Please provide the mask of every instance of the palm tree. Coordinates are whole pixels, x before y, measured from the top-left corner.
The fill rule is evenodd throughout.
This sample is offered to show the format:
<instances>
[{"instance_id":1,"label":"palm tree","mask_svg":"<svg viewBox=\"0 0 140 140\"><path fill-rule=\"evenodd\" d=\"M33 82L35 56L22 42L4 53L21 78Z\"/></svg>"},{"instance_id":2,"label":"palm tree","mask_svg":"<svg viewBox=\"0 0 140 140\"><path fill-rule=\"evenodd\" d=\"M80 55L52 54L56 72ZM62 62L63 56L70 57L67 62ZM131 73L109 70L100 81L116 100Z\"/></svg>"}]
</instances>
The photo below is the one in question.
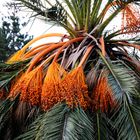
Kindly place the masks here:
<instances>
[{"instance_id":1,"label":"palm tree","mask_svg":"<svg viewBox=\"0 0 140 140\"><path fill-rule=\"evenodd\" d=\"M139 55L140 45L139 39L140 15L138 9L140 4L139 0L76 0L64 0L60 1L56 0L55 4L47 0L43 2L35 0L18 0L20 5L28 7L37 13L36 15L41 15L59 24L67 30L67 34L58 33L46 34L32 40L19 51L16 53L5 63L0 63L0 94L1 98L0 113L0 135L1 139L44 140L119 140L140 140L140 59ZM59 41L54 41L31 48L30 47L34 42L43 38L49 38L52 37L60 37ZM121 19L122 23L115 30L111 29L111 21L115 20L115 24L119 24L116 18L117 14L123 17ZM45 2L51 7L47 9Z\"/></svg>"}]
</instances>

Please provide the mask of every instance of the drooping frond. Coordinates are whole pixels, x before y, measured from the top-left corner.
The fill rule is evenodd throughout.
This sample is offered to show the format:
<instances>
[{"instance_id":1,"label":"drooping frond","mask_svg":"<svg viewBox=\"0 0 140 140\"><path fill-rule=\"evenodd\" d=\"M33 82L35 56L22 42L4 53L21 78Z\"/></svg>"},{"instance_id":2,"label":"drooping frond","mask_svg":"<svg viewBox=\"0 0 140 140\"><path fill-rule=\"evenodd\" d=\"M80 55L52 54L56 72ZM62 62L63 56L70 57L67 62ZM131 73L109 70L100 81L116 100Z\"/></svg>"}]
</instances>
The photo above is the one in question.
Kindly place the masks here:
<instances>
[{"instance_id":1,"label":"drooping frond","mask_svg":"<svg viewBox=\"0 0 140 140\"><path fill-rule=\"evenodd\" d=\"M93 113L93 125L95 128L95 139L106 140L111 140L109 139L115 140L115 139L114 135L115 136L112 123L108 115L104 113L99 110L97 112ZM111 128L113 129L110 129Z\"/></svg>"},{"instance_id":2,"label":"drooping frond","mask_svg":"<svg viewBox=\"0 0 140 140\"><path fill-rule=\"evenodd\" d=\"M119 138L117 139L126 139L130 140L135 139L139 140L140 138L140 128L139 124L140 118L139 120L140 111L139 104L138 104L134 101L133 103L129 103L129 101L126 96L126 100L124 101L123 102L119 107L119 108L118 112L114 112L116 113L115 116L116 117L114 122L114 127L115 125L116 130L118 133L117 137Z\"/></svg>"},{"instance_id":3,"label":"drooping frond","mask_svg":"<svg viewBox=\"0 0 140 140\"><path fill-rule=\"evenodd\" d=\"M22 75L20 74L25 70L26 66L27 62L28 64L28 59L27 61L20 62L13 64L9 65L11 64L2 64L1 62L0 67L0 72L1 70L0 75L0 84L1 92L3 93L3 97L7 97L9 93L10 83L12 86L11 81L15 78L20 76L18 75Z\"/></svg>"},{"instance_id":4,"label":"drooping frond","mask_svg":"<svg viewBox=\"0 0 140 140\"><path fill-rule=\"evenodd\" d=\"M64 104L58 104L55 106L47 112L39 116L38 117L29 127L27 132L26 132L17 138L18 139L26 140L35 139L39 140L40 139L44 140L47 139L71 139L76 140L78 139L93 140L93 127L91 122L87 116L82 109L78 108L73 109L75 110L71 110Z\"/></svg>"},{"instance_id":5,"label":"drooping frond","mask_svg":"<svg viewBox=\"0 0 140 140\"><path fill-rule=\"evenodd\" d=\"M8 118L12 116L9 115L10 108L11 109L15 102L16 101L12 101L12 102L8 99L0 103L0 125L1 123L0 127L0 136L2 136L2 132L1 131L3 128L4 126L5 128L6 122L10 119Z\"/></svg>"},{"instance_id":6,"label":"drooping frond","mask_svg":"<svg viewBox=\"0 0 140 140\"><path fill-rule=\"evenodd\" d=\"M115 110L114 108L115 113L114 114L115 126L117 130L119 139L139 139L139 127L138 123L139 121L139 117L137 116L140 112L139 107L136 100L139 100L140 97L139 94L136 89L137 85L137 80L135 76L133 71L129 68L128 68L121 62L116 62L112 64L106 60L103 59L104 62L107 68L110 72L109 81L109 83L111 86L115 97L118 102L117 101L118 106ZM129 130L129 134L127 134L128 132Z\"/></svg>"}]
</instances>

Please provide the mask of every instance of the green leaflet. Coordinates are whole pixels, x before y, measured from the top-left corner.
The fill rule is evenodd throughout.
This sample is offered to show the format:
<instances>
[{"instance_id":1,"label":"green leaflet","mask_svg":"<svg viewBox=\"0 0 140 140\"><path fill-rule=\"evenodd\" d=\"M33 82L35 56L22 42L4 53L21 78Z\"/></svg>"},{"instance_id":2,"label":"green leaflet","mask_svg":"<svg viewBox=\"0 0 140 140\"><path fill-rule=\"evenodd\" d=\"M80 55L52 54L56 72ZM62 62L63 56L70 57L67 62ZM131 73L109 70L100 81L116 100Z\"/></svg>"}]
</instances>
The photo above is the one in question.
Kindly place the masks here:
<instances>
[{"instance_id":1,"label":"green leaflet","mask_svg":"<svg viewBox=\"0 0 140 140\"><path fill-rule=\"evenodd\" d=\"M57 105L47 112L41 115L30 125L28 130L23 134L16 139L27 140L34 140L32 139L39 140L78 140L82 139L87 140L93 140L93 127L91 122L83 110L79 108L76 108L72 110L68 108L65 104L57 104Z\"/></svg>"},{"instance_id":2,"label":"green leaflet","mask_svg":"<svg viewBox=\"0 0 140 140\"><path fill-rule=\"evenodd\" d=\"M95 139L100 140L108 140L112 139L110 140L115 140L115 138L113 136L113 130L112 132L113 127L112 123L108 116L106 116L108 115L104 113L99 110L97 112L93 113L93 124L95 128Z\"/></svg>"},{"instance_id":3,"label":"green leaflet","mask_svg":"<svg viewBox=\"0 0 140 140\"><path fill-rule=\"evenodd\" d=\"M20 73L25 70L27 66L26 66L29 60L25 60L27 61L19 62L14 64L10 64L0 63L0 89L2 87L6 87L12 79L18 75Z\"/></svg>"},{"instance_id":4,"label":"green leaflet","mask_svg":"<svg viewBox=\"0 0 140 140\"><path fill-rule=\"evenodd\" d=\"M111 63L108 59L108 61L99 53L108 70L110 71L109 83L112 88L114 96L115 97L119 108L117 109L114 108L114 115L113 117L114 125L118 133L118 139L125 139L130 140L134 139L139 140L140 138L140 130L139 121L140 121L139 117L135 117L138 115L136 114L140 114L140 110L139 106L136 102L136 100L139 100L138 92L136 92L137 81L131 69L126 68L121 62L117 61L115 63Z\"/></svg>"},{"instance_id":5,"label":"green leaflet","mask_svg":"<svg viewBox=\"0 0 140 140\"><path fill-rule=\"evenodd\" d=\"M11 101L8 99L5 100L0 102L0 137L4 136L3 135L3 129L5 129L5 127L10 127L10 122L8 126L7 123L8 121L9 123L9 120L11 116L11 115L10 111L13 106L14 105L17 98L14 99L16 100Z\"/></svg>"}]
</instances>

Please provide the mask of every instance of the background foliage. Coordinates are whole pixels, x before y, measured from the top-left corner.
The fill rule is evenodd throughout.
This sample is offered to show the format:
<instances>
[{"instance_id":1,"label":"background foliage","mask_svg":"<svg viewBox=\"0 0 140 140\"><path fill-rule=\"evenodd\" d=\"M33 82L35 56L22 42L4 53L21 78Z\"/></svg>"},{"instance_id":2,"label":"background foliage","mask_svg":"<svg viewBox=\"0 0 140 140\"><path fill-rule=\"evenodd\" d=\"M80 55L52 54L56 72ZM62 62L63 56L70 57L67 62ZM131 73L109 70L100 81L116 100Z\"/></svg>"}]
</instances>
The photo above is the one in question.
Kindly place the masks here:
<instances>
[{"instance_id":1,"label":"background foliage","mask_svg":"<svg viewBox=\"0 0 140 140\"><path fill-rule=\"evenodd\" d=\"M6 6L9 11L10 11L8 16L2 17L2 23L0 29L0 61L4 61L8 59L8 57L15 53L15 52L19 50L27 43L33 38L33 36L29 36L27 32L26 34L21 32L22 28L24 28L25 27L27 23L23 22L24 19L19 18L18 14L19 10L19 8L13 3L12 5L8 5Z\"/></svg>"}]
</instances>

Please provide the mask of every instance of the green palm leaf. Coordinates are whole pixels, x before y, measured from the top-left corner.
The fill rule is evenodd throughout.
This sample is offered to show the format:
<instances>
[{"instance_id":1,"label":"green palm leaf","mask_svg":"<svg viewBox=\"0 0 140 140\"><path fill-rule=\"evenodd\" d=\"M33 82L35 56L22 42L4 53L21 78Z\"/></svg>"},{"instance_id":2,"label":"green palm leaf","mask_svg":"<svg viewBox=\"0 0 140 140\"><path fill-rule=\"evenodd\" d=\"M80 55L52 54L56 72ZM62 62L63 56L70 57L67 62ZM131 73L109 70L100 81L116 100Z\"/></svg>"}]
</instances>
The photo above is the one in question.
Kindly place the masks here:
<instances>
[{"instance_id":1,"label":"green palm leaf","mask_svg":"<svg viewBox=\"0 0 140 140\"><path fill-rule=\"evenodd\" d=\"M113 135L114 135L112 130L113 128L113 127L112 123L113 124L109 118L107 114L104 113L99 110L97 112L93 114L93 123L95 127L95 138L98 140L114 140ZM111 127L112 129L110 129Z\"/></svg>"},{"instance_id":2,"label":"green palm leaf","mask_svg":"<svg viewBox=\"0 0 140 140\"><path fill-rule=\"evenodd\" d=\"M128 100L126 98L126 102L125 100L120 106L119 109L116 113L118 114L114 116L117 118L115 118L114 125L118 133L118 139L136 140L140 140L140 124L139 126L140 118L139 120L140 110L139 105L133 102L133 104L130 104Z\"/></svg>"},{"instance_id":3,"label":"green palm leaf","mask_svg":"<svg viewBox=\"0 0 140 140\"><path fill-rule=\"evenodd\" d=\"M15 100L11 101L8 99L5 100L0 102L0 137L3 138L4 134L7 133L9 132L5 130L8 130L11 126L11 121L10 121L12 116L11 111L12 108L16 102L16 101L18 97L16 97Z\"/></svg>"},{"instance_id":4,"label":"green palm leaf","mask_svg":"<svg viewBox=\"0 0 140 140\"><path fill-rule=\"evenodd\" d=\"M127 140L135 139L139 140L140 138L140 127L138 123L139 123L139 117L135 114L140 114L140 109L138 105L135 100L140 98L140 95L137 91L136 93L137 82L136 78L134 75L132 70L128 68L127 68L120 62L119 61L114 64L109 61L105 60L102 56L102 59L106 65L110 72L109 83L111 85L115 98L116 98L119 109L114 109L115 122L115 126L118 132L118 139L129 139Z\"/></svg>"},{"instance_id":5,"label":"green palm leaf","mask_svg":"<svg viewBox=\"0 0 140 140\"><path fill-rule=\"evenodd\" d=\"M78 108L76 108L73 110L69 109L65 104L58 104L49 111L48 112L41 115L32 123L26 132L17 138L17 139L28 140L34 140L32 139L41 140L39 139L46 140L66 140L77 140L81 139L88 140L93 140L93 127L91 122L88 118L87 116L82 109Z\"/></svg>"},{"instance_id":6,"label":"green palm leaf","mask_svg":"<svg viewBox=\"0 0 140 140\"><path fill-rule=\"evenodd\" d=\"M25 61L12 64L10 64L0 63L0 87L6 87L10 81L20 73L25 70L27 66L26 66L29 61L29 60Z\"/></svg>"}]
</instances>

